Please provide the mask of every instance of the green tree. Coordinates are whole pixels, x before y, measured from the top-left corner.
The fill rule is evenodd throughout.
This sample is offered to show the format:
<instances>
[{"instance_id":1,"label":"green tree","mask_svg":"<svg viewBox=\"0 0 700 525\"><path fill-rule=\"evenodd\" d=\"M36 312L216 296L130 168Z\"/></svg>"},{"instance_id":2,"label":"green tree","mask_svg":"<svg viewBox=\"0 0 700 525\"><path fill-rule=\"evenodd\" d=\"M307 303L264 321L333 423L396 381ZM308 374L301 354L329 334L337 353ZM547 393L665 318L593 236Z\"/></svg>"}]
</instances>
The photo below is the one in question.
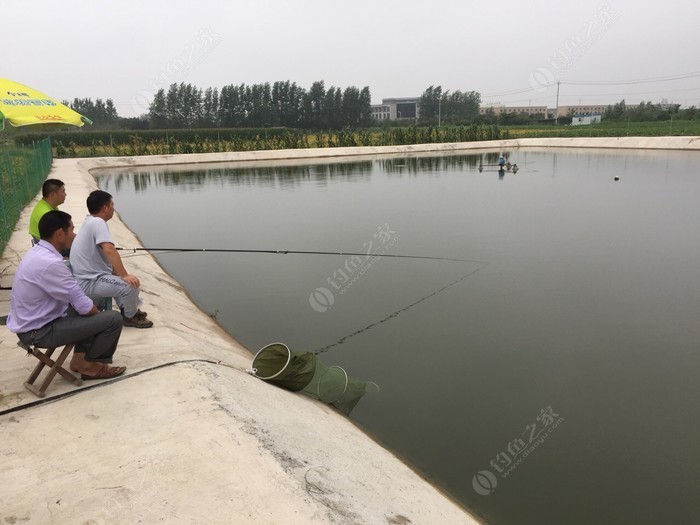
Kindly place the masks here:
<instances>
[{"instance_id":1,"label":"green tree","mask_svg":"<svg viewBox=\"0 0 700 525\"><path fill-rule=\"evenodd\" d=\"M219 103L218 88L208 88L204 91L204 95L202 101L202 116L198 127L216 127L218 124L218 107Z\"/></svg>"},{"instance_id":2,"label":"green tree","mask_svg":"<svg viewBox=\"0 0 700 525\"><path fill-rule=\"evenodd\" d=\"M150 127L154 129L161 129L169 127L169 124L166 107L167 107L165 90L161 88L159 89L149 107L148 118Z\"/></svg>"},{"instance_id":3,"label":"green tree","mask_svg":"<svg viewBox=\"0 0 700 525\"><path fill-rule=\"evenodd\" d=\"M278 81L273 84L272 91L273 125L279 125L287 127L295 127L300 125L302 101L304 90L295 84L288 81Z\"/></svg>"},{"instance_id":4,"label":"green tree","mask_svg":"<svg viewBox=\"0 0 700 525\"><path fill-rule=\"evenodd\" d=\"M90 119L95 127L100 128L112 128L117 125L119 118L118 114L111 99L103 100L98 98L94 101L89 98L75 98L72 103L65 103L74 110Z\"/></svg>"},{"instance_id":5,"label":"green tree","mask_svg":"<svg viewBox=\"0 0 700 525\"><path fill-rule=\"evenodd\" d=\"M188 128L197 126L201 121L203 113L202 96L202 91L191 84L180 83L179 88L179 92L178 97L179 101L180 113L182 117L182 127Z\"/></svg>"},{"instance_id":6,"label":"green tree","mask_svg":"<svg viewBox=\"0 0 700 525\"><path fill-rule=\"evenodd\" d=\"M442 87L440 86L435 87L431 85L424 91L419 100L420 121L423 123L430 123L437 122L441 111L441 105L443 98Z\"/></svg>"},{"instance_id":7,"label":"green tree","mask_svg":"<svg viewBox=\"0 0 700 525\"><path fill-rule=\"evenodd\" d=\"M419 100L420 114L420 122L427 124L434 124L438 122L454 124L465 124L474 122L478 119L481 100L481 95L477 91L462 92L458 90L452 93L443 90L441 86L431 86L424 91Z\"/></svg>"},{"instance_id":8,"label":"green tree","mask_svg":"<svg viewBox=\"0 0 700 525\"><path fill-rule=\"evenodd\" d=\"M483 115L480 115L477 121L484 124L496 124L498 121L498 117L495 113L494 107L488 107L485 111Z\"/></svg>"},{"instance_id":9,"label":"green tree","mask_svg":"<svg viewBox=\"0 0 700 525\"><path fill-rule=\"evenodd\" d=\"M322 118L321 127L324 128L339 129L342 125L342 94L340 90L332 86L325 93L322 110ZM336 96L340 92L340 97Z\"/></svg>"},{"instance_id":10,"label":"green tree","mask_svg":"<svg viewBox=\"0 0 700 525\"><path fill-rule=\"evenodd\" d=\"M611 105L607 106L603 116L607 120L622 120L626 118L626 106L624 98L618 103Z\"/></svg>"},{"instance_id":11,"label":"green tree","mask_svg":"<svg viewBox=\"0 0 700 525\"><path fill-rule=\"evenodd\" d=\"M323 126L323 104L325 96L325 88L324 81L314 81L307 95L308 99L305 103L305 109L308 113L306 119L310 128L317 129L321 129Z\"/></svg>"},{"instance_id":12,"label":"green tree","mask_svg":"<svg viewBox=\"0 0 700 525\"><path fill-rule=\"evenodd\" d=\"M372 125L371 94L369 86L365 86L360 92L359 103L359 125L365 127Z\"/></svg>"},{"instance_id":13,"label":"green tree","mask_svg":"<svg viewBox=\"0 0 700 525\"><path fill-rule=\"evenodd\" d=\"M219 99L219 122L222 127L239 127L244 125L246 114L244 104L245 84L238 85L240 86L230 85L222 87Z\"/></svg>"},{"instance_id":14,"label":"green tree","mask_svg":"<svg viewBox=\"0 0 700 525\"><path fill-rule=\"evenodd\" d=\"M342 110L342 122L343 126L358 127L360 120L360 106L359 102L360 98L360 92L355 86L350 86L345 89L343 93Z\"/></svg>"},{"instance_id":15,"label":"green tree","mask_svg":"<svg viewBox=\"0 0 700 525\"><path fill-rule=\"evenodd\" d=\"M180 128L184 126L184 118L181 109L181 99L179 87L177 83L170 84L170 86L166 95L166 100L165 113L168 126L174 128Z\"/></svg>"}]
</instances>

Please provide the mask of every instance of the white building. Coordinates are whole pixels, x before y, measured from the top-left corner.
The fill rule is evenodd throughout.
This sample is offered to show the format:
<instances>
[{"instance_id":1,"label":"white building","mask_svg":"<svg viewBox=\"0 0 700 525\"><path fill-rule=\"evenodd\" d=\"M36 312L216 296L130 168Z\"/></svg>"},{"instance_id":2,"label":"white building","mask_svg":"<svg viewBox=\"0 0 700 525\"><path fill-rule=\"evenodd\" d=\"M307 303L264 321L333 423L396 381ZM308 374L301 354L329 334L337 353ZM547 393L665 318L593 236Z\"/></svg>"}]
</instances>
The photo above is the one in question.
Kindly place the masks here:
<instances>
[{"instance_id":1,"label":"white building","mask_svg":"<svg viewBox=\"0 0 700 525\"><path fill-rule=\"evenodd\" d=\"M593 114L589 115L573 115L571 125L588 125L596 123L600 123L602 118L600 114Z\"/></svg>"},{"instance_id":2,"label":"white building","mask_svg":"<svg viewBox=\"0 0 700 525\"><path fill-rule=\"evenodd\" d=\"M497 116L503 114L526 114L530 116L543 119L547 118L548 112L547 106L508 106L501 104L490 104L492 105L481 106L478 112L482 115L486 114L488 110L493 110L493 113Z\"/></svg>"},{"instance_id":3,"label":"white building","mask_svg":"<svg viewBox=\"0 0 700 525\"><path fill-rule=\"evenodd\" d=\"M390 119L389 120L415 119L420 117L419 97L413 97L411 98L397 98L383 99L381 104L371 106L372 116L378 120Z\"/></svg>"}]
</instances>

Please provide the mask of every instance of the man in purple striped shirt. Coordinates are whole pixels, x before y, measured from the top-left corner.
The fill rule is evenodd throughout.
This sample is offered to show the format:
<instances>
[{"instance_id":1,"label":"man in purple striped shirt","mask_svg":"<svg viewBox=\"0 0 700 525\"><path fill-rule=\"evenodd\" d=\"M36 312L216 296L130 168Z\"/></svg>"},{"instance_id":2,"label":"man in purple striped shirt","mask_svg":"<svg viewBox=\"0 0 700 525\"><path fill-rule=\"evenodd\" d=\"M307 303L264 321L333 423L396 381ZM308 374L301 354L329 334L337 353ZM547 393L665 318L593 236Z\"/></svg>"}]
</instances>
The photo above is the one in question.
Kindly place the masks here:
<instances>
[{"instance_id":1,"label":"man in purple striped shirt","mask_svg":"<svg viewBox=\"0 0 700 525\"><path fill-rule=\"evenodd\" d=\"M115 311L99 312L90 298L86 296L65 264L60 252L69 248L75 238L74 227L70 215L57 209L43 215L39 222L40 240L23 258L15 274L10 301L10 313L7 320L7 326L23 343L44 348L56 347L75 342L74 352L70 365L71 370L81 374L82 379L106 379L121 375L127 368L119 366L110 366L122 329L121 313Z\"/></svg>"}]
</instances>

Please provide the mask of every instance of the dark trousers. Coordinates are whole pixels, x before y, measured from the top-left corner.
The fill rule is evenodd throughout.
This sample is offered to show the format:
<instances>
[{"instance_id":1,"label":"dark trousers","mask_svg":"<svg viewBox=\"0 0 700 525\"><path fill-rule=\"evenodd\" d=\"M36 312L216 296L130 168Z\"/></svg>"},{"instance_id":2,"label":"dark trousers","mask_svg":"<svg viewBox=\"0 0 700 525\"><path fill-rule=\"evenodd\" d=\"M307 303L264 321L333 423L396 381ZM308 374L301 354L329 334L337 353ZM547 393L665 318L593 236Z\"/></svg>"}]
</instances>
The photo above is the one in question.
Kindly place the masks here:
<instances>
[{"instance_id":1,"label":"dark trousers","mask_svg":"<svg viewBox=\"0 0 700 525\"><path fill-rule=\"evenodd\" d=\"M67 316L59 318L36 330L18 334L19 339L24 343L30 345L35 345L41 348L59 347L71 343L75 343L74 353L84 353L86 361L108 363L112 363L112 357L116 350L122 328L122 318L120 312L114 311L101 312L91 316L80 316L73 308L69 307Z\"/></svg>"}]
</instances>

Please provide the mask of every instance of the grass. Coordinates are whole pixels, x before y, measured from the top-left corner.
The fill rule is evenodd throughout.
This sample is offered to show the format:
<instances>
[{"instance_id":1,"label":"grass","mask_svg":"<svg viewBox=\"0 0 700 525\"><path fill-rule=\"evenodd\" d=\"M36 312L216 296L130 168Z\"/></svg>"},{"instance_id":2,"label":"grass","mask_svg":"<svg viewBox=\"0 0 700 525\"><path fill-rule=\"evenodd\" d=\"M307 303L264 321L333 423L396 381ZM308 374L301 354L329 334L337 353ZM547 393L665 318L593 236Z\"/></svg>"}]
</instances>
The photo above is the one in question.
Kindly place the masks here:
<instances>
[{"instance_id":1,"label":"grass","mask_svg":"<svg viewBox=\"0 0 700 525\"><path fill-rule=\"evenodd\" d=\"M386 129L371 129L313 132L294 130L281 134L232 137L228 140L217 140L208 135L201 138L196 134L182 137L169 136L168 140L152 138L159 133L157 129L148 133L128 132L129 141L120 143L105 138L105 131L81 131L81 145L73 142L70 135L63 137L57 132L53 137L53 149L55 157L131 156L169 154L206 153L225 151L244 151L297 148L352 146L379 146L424 143L459 142L479 140L560 137L688 136L700 136L700 120L652 121L637 122L629 121L607 121L590 125L545 125L541 124L502 126L469 126L415 127L411 126ZM210 135L217 130L208 130Z\"/></svg>"},{"instance_id":2,"label":"grass","mask_svg":"<svg viewBox=\"0 0 700 525\"><path fill-rule=\"evenodd\" d=\"M597 124L573 126L569 125L560 126L544 125L516 126L502 126L503 131L511 138L569 137L613 137L636 136L700 136L700 120L679 120L677 121L650 121L640 122L622 121L618 122L614 121L602 122Z\"/></svg>"}]
</instances>

